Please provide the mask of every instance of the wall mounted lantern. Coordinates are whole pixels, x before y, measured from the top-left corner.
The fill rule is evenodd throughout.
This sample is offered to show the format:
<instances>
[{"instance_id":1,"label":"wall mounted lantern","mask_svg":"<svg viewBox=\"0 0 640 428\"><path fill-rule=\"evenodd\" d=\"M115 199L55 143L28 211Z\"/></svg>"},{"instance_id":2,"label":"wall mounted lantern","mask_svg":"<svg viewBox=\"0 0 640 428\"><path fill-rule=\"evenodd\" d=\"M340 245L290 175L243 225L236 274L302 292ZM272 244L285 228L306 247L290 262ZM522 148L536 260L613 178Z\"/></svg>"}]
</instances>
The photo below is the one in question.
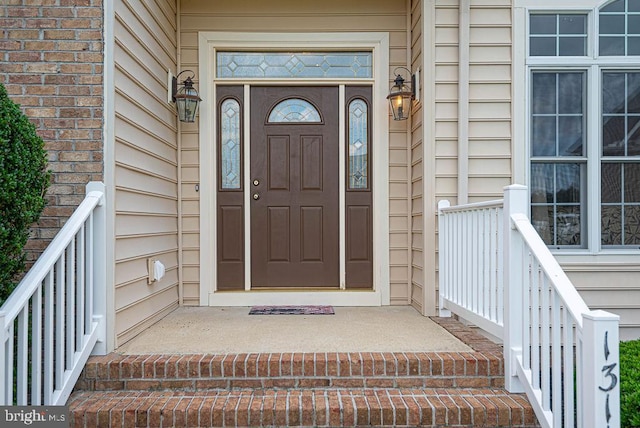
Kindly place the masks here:
<instances>
[{"instance_id":1,"label":"wall mounted lantern","mask_svg":"<svg viewBox=\"0 0 640 428\"><path fill-rule=\"evenodd\" d=\"M389 101L392 111L394 120L398 121L408 119L410 115L413 102L416 96L416 82L415 75L408 69L404 67L399 67L394 70L396 76L394 82L395 83L391 88L387 98ZM411 77L411 85L404 84L405 80L401 74L397 73L398 69L403 69L407 71Z\"/></svg>"},{"instance_id":2,"label":"wall mounted lantern","mask_svg":"<svg viewBox=\"0 0 640 428\"><path fill-rule=\"evenodd\" d=\"M178 119L182 122L194 122L199 103L202 100L199 96L197 91L193 86L192 78L195 77L195 73L190 70L184 70L176 76L172 77L172 101L176 103L178 114ZM183 86L178 90L178 78L182 73L192 73L182 83Z\"/></svg>"}]
</instances>

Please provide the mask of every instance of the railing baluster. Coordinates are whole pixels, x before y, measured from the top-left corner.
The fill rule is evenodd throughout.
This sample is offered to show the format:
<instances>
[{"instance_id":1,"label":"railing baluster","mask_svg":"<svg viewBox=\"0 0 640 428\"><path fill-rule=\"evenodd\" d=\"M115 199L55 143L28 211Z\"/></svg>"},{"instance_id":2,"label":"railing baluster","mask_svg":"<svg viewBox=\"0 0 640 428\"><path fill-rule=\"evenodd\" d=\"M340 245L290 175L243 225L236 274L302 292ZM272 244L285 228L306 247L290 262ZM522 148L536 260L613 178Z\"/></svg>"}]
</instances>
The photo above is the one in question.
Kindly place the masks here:
<instances>
[{"instance_id":1,"label":"railing baluster","mask_svg":"<svg viewBox=\"0 0 640 428\"><path fill-rule=\"evenodd\" d=\"M444 244L447 240L452 239L452 231L451 216L443 213L444 226L445 230L444 230L443 244L440 250L444 252L446 258L445 261L445 272L440 272L440 274L444 274L446 290L445 296L450 299L452 298L453 292L452 278L453 274L452 270L453 262L453 256L451 246L446 245Z\"/></svg>"},{"instance_id":2,"label":"railing baluster","mask_svg":"<svg viewBox=\"0 0 640 428\"><path fill-rule=\"evenodd\" d=\"M454 268L451 273L450 283L451 285L451 295L450 297L454 302L459 303L458 295L459 279L459 270L456 268L459 264L459 254L456 250L452 250L452 258L451 263ZM449 213L446 215L450 216L451 228L451 240L452 244L459 248L458 237L458 219L456 213Z\"/></svg>"},{"instance_id":3,"label":"railing baluster","mask_svg":"<svg viewBox=\"0 0 640 428\"><path fill-rule=\"evenodd\" d=\"M76 261L77 275L76 298L76 343L77 349L82 349L84 346L85 322L85 265L86 261L85 256L85 227L83 223L77 235L77 254Z\"/></svg>"},{"instance_id":4,"label":"railing baluster","mask_svg":"<svg viewBox=\"0 0 640 428\"><path fill-rule=\"evenodd\" d=\"M42 282L34 294L32 300L32 320L31 329L32 341L31 370L31 379L32 383L31 392L31 405L42 405L42 387L42 312Z\"/></svg>"},{"instance_id":5,"label":"railing baluster","mask_svg":"<svg viewBox=\"0 0 640 428\"><path fill-rule=\"evenodd\" d=\"M88 333L92 331L93 313L93 301L94 279L94 257L95 233L93 212L88 217L85 223L86 231L87 250L86 267L86 294L85 305L86 309L85 314L85 329Z\"/></svg>"},{"instance_id":6,"label":"railing baluster","mask_svg":"<svg viewBox=\"0 0 640 428\"><path fill-rule=\"evenodd\" d=\"M490 279L491 259L490 235L491 231L489 227L490 223L490 212L483 210L482 213L481 227L482 235L482 247L483 261L482 266L484 290L483 289L484 300L483 305L484 307L482 312L483 316L491 320L495 320L492 315L490 299L491 299L491 283Z\"/></svg>"},{"instance_id":7,"label":"railing baluster","mask_svg":"<svg viewBox=\"0 0 640 428\"><path fill-rule=\"evenodd\" d=\"M75 290L76 286L75 281L75 238L70 242L66 252L66 298L67 302L66 319L66 369L69 370L73 367L75 348L75 312L77 307L75 297Z\"/></svg>"},{"instance_id":8,"label":"railing baluster","mask_svg":"<svg viewBox=\"0 0 640 428\"><path fill-rule=\"evenodd\" d=\"M19 315L17 321L17 366L16 381L17 385L16 394L16 398L17 404L23 406L27 404L28 388L28 331L29 311L28 300Z\"/></svg>"},{"instance_id":9,"label":"railing baluster","mask_svg":"<svg viewBox=\"0 0 640 428\"><path fill-rule=\"evenodd\" d=\"M464 304L464 308L471 308L473 304L473 284L475 279L473 275L473 223L468 221L464 222L466 228L465 245L466 253L467 257L464 264L464 269L467 274L465 289L466 290ZM473 213L471 213L471 217L473 220Z\"/></svg>"},{"instance_id":10,"label":"railing baluster","mask_svg":"<svg viewBox=\"0 0 640 428\"><path fill-rule=\"evenodd\" d=\"M479 254L477 251L478 240L477 227L477 210L473 210L471 213L471 226L469 232L470 242L468 242L470 254L470 281L471 299L469 303L469 308L476 313L478 313L478 289L479 285L478 283L479 279L478 274L478 258L473 256L475 254Z\"/></svg>"},{"instance_id":11,"label":"railing baluster","mask_svg":"<svg viewBox=\"0 0 640 428\"><path fill-rule=\"evenodd\" d=\"M539 263L536 262L535 267L532 271L532 280L530 293L531 305L532 351L531 349L532 386L536 389L540 388L540 333L540 305L539 301L542 276L540 274L540 268Z\"/></svg>"},{"instance_id":12,"label":"railing baluster","mask_svg":"<svg viewBox=\"0 0 640 428\"><path fill-rule=\"evenodd\" d=\"M541 368L542 400L542 406L544 410L550 410L550 347L549 302L549 288L546 276L542 284L541 301L542 312L541 317L541 334L542 338L541 345Z\"/></svg>"},{"instance_id":13,"label":"railing baluster","mask_svg":"<svg viewBox=\"0 0 640 428\"><path fill-rule=\"evenodd\" d=\"M44 399L44 405L48 405L52 404L52 394L55 388L54 381L54 321L54 316L55 312L54 307L54 270L52 268L47 275L45 281L45 293L44 316L45 320L44 329Z\"/></svg>"},{"instance_id":14,"label":"railing baluster","mask_svg":"<svg viewBox=\"0 0 640 428\"><path fill-rule=\"evenodd\" d=\"M554 421L555 426L560 427L562 422L562 399L563 395L562 382L562 378L561 337L561 329L560 304L559 297L553 289L551 294L552 344L552 393Z\"/></svg>"},{"instance_id":15,"label":"railing baluster","mask_svg":"<svg viewBox=\"0 0 640 428\"><path fill-rule=\"evenodd\" d=\"M524 265L523 274L524 277L522 283L523 288L522 297L522 330L522 344L523 348L522 355L523 366L528 369L531 365L531 359L530 355L532 343L531 342L531 335L530 331L531 327L530 322L530 295L527 291L530 289L532 280L531 276L532 266L535 262L530 253L526 250L524 256L523 267Z\"/></svg>"},{"instance_id":16,"label":"railing baluster","mask_svg":"<svg viewBox=\"0 0 640 428\"><path fill-rule=\"evenodd\" d=\"M564 426L574 428L574 382L575 378L574 371L574 357L573 322L566 307L564 307L562 312L563 316L564 336L564 362L563 366L564 380Z\"/></svg>"},{"instance_id":17,"label":"railing baluster","mask_svg":"<svg viewBox=\"0 0 640 428\"><path fill-rule=\"evenodd\" d=\"M8 330L7 351L5 359L6 359L6 376L5 378L7 383L6 398L6 403L11 406L14 402L14 383L15 377L13 372L14 358L14 322L10 322Z\"/></svg>"},{"instance_id":18,"label":"railing baluster","mask_svg":"<svg viewBox=\"0 0 640 428\"><path fill-rule=\"evenodd\" d=\"M503 245L504 239L504 229L502 225L504 224L504 210L498 210L497 233L496 245L498 249L497 254L497 278L496 276L497 284L497 307L498 323L503 326L504 322L504 268L504 249Z\"/></svg>"},{"instance_id":19,"label":"railing baluster","mask_svg":"<svg viewBox=\"0 0 640 428\"><path fill-rule=\"evenodd\" d=\"M454 298L456 302L461 305L463 304L463 296L462 292L464 283L464 271L460 267L464 262L464 257L462 252L458 252L456 255L456 265L457 269L455 271L456 275L455 282L455 294ZM463 234L461 217L456 214L454 218L456 223L455 234L455 238L454 242L456 242L459 249L463 242Z\"/></svg>"},{"instance_id":20,"label":"railing baluster","mask_svg":"<svg viewBox=\"0 0 640 428\"><path fill-rule=\"evenodd\" d=\"M584 417L584 399L583 395L584 382L580 374L583 373L583 358L584 360L582 334L577 325L576 328L576 402L576 421L578 427L583 427Z\"/></svg>"},{"instance_id":21,"label":"railing baluster","mask_svg":"<svg viewBox=\"0 0 640 428\"><path fill-rule=\"evenodd\" d=\"M65 254L63 251L56 265L56 325L55 332L56 336L55 343L55 388L58 389L62 387L65 364L65 330L64 326L65 318L65 280L66 276L64 270L65 266Z\"/></svg>"}]
</instances>

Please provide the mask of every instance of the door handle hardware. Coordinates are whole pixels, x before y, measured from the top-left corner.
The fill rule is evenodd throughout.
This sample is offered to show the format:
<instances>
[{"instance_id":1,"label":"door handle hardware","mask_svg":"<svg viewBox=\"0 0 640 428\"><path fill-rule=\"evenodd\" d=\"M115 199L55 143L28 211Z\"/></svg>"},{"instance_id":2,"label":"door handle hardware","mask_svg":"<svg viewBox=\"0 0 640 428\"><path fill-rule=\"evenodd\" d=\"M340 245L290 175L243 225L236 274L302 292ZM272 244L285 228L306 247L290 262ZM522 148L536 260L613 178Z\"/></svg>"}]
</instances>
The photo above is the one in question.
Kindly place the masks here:
<instances>
[{"instance_id":1,"label":"door handle hardware","mask_svg":"<svg viewBox=\"0 0 640 428\"><path fill-rule=\"evenodd\" d=\"M260 197L261 196L257 193L254 193L252 196L254 200L258 200Z\"/></svg>"},{"instance_id":2,"label":"door handle hardware","mask_svg":"<svg viewBox=\"0 0 640 428\"><path fill-rule=\"evenodd\" d=\"M256 186L257 186L261 183L260 182L258 179L254 179L253 181L253 185Z\"/></svg>"}]
</instances>

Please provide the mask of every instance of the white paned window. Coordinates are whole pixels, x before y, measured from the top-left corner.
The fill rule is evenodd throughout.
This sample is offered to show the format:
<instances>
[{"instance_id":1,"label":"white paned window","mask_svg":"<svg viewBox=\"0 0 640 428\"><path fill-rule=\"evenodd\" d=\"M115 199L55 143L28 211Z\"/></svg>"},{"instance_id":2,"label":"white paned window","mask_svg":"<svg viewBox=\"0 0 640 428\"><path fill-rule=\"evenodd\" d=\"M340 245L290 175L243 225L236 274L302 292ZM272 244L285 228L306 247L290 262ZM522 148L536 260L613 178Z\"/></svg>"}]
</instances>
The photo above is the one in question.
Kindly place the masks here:
<instances>
[{"instance_id":1,"label":"white paned window","mask_svg":"<svg viewBox=\"0 0 640 428\"><path fill-rule=\"evenodd\" d=\"M613 0L591 11L577 10L528 10L528 39L527 76L529 97L527 103L528 133L529 185L531 191L531 222L548 246L559 249L585 249L595 252L611 249L636 249L640 247L640 0Z\"/></svg>"}]
</instances>

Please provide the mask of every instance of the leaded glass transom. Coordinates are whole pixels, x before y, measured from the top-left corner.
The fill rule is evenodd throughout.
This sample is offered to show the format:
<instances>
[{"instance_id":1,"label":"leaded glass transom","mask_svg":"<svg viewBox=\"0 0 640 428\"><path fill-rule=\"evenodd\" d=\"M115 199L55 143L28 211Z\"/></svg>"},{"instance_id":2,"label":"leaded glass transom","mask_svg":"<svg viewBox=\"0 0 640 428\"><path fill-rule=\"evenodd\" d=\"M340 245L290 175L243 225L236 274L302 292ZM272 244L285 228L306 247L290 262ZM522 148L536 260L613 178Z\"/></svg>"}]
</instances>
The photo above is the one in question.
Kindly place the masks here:
<instances>
[{"instance_id":1,"label":"leaded glass transom","mask_svg":"<svg viewBox=\"0 0 640 428\"><path fill-rule=\"evenodd\" d=\"M365 101L361 99L355 99L349 103L349 139L348 143L349 149L349 189L368 189L368 107Z\"/></svg>"},{"instance_id":2,"label":"leaded glass transom","mask_svg":"<svg viewBox=\"0 0 640 428\"><path fill-rule=\"evenodd\" d=\"M218 52L216 56L217 64L217 78L371 78L373 74L372 52Z\"/></svg>"},{"instance_id":3,"label":"leaded glass transom","mask_svg":"<svg viewBox=\"0 0 640 428\"><path fill-rule=\"evenodd\" d=\"M268 123L321 123L321 118L319 113L317 110L312 104L305 100L296 98L292 98L283 101L277 104L272 110L268 118Z\"/></svg>"},{"instance_id":4,"label":"leaded glass transom","mask_svg":"<svg viewBox=\"0 0 640 428\"><path fill-rule=\"evenodd\" d=\"M220 115L221 117L221 185L222 189L240 189L241 169L241 146L240 123L240 106L237 100L233 99L227 99L222 102Z\"/></svg>"}]
</instances>

